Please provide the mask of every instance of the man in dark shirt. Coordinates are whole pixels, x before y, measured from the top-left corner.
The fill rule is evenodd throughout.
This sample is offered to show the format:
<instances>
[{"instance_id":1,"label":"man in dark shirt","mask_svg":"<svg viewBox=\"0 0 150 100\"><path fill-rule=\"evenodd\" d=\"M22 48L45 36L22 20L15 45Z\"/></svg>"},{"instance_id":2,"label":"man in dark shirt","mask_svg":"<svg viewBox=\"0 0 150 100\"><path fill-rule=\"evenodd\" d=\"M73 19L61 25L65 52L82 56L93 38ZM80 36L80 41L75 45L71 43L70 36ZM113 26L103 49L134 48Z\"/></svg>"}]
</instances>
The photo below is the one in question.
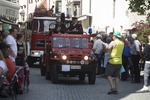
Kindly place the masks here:
<instances>
[{"instance_id":1,"label":"man in dark shirt","mask_svg":"<svg viewBox=\"0 0 150 100\"><path fill-rule=\"evenodd\" d=\"M80 21L78 21L77 17L72 17L72 22L70 28L70 32L73 33L79 34L83 34L83 29Z\"/></svg>"}]
</instances>

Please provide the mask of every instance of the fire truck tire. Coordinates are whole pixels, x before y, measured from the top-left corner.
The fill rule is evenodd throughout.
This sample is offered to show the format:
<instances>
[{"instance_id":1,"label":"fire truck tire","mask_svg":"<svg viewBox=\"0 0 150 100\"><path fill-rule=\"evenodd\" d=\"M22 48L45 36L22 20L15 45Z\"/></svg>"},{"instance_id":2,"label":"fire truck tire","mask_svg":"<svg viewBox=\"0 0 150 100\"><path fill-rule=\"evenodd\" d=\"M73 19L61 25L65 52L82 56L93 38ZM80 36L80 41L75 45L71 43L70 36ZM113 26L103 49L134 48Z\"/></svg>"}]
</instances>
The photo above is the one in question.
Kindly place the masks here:
<instances>
[{"instance_id":1,"label":"fire truck tire","mask_svg":"<svg viewBox=\"0 0 150 100\"><path fill-rule=\"evenodd\" d=\"M51 73L50 72L46 72L45 78L47 79L45 80L51 80Z\"/></svg>"},{"instance_id":2,"label":"fire truck tire","mask_svg":"<svg viewBox=\"0 0 150 100\"><path fill-rule=\"evenodd\" d=\"M45 73L46 71L44 66L40 66L40 68L41 76L45 76Z\"/></svg>"},{"instance_id":3,"label":"fire truck tire","mask_svg":"<svg viewBox=\"0 0 150 100\"><path fill-rule=\"evenodd\" d=\"M80 81L84 81L85 79L85 74L83 73L84 74L79 74L79 79Z\"/></svg>"},{"instance_id":4,"label":"fire truck tire","mask_svg":"<svg viewBox=\"0 0 150 100\"><path fill-rule=\"evenodd\" d=\"M96 76L96 71L94 69L91 73L90 71L88 75L88 80L89 84L95 84Z\"/></svg>"},{"instance_id":5,"label":"fire truck tire","mask_svg":"<svg viewBox=\"0 0 150 100\"><path fill-rule=\"evenodd\" d=\"M40 64L39 64L41 76L45 76L46 70L46 66L43 66L42 61L42 57L40 57Z\"/></svg>"},{"instance_id":6,"label":"fire truck tire","mask_svg":"<svg viewBox=\"0 0 150 100\"><path fill-rule=\"evenodd\" d=\"M58 73L56 64L52 64L52 69L51 76L51 80L53 84L57 84L59 80L58 79Z\"/></svg>"}]
</instances>

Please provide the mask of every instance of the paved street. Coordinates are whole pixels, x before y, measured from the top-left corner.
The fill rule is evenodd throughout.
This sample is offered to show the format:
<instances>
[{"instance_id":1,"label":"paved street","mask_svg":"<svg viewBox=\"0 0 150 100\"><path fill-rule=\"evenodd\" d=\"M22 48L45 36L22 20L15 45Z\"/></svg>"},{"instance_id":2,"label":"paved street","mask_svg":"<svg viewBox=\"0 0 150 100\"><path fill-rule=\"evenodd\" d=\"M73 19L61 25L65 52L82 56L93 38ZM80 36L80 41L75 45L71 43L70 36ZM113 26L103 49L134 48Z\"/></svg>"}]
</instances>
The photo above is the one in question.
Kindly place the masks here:
<instances>
[{"instance_id":1,"label":"paved street","mask_svg":"<svg viewBox=\"0 0 150 100\"><path fill-rule=\"evenodd\" d=\"M61 77L60 83L56 85L57 84L52 84L51 81L46 80L44 76L40 76L40 72L39 68L30 68L31 72L30 77L30 82L29 93L26 93L22 95L18 95L18 100L149 100L150 96L150 92L146 93L137 93L135 92L142 88L143 84L143 79L141 84L131 84L130 81L124 82L120 82L120 86L119 93L118 95L107 95L107 93L109 89L109 85L106 79L99 76L97 76L96 84L94 85L89 85L87 81L87 78L84 82L80 82L79 83L78 78L70 78L68 79L64 78L62 79ZM0 100L11 100L10 98L8 99L4 98L0 98Z\"/></svg>"}]
</instances>

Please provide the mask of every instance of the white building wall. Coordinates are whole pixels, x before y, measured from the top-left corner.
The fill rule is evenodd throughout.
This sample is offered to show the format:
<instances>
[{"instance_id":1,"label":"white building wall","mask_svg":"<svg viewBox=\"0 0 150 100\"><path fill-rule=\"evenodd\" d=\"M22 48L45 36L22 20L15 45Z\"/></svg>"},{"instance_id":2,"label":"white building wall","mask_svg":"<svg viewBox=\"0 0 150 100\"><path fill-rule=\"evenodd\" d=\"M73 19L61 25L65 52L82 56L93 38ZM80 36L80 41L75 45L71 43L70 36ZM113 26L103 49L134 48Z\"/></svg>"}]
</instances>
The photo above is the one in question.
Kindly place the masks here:
<instances>
[{"instance_id":1,"label":"white building wall","mask_svg":"<svg viewBox=\"0 0 150 100\"><path fill-rule=\"evenodd\" d=\"M92 23L92 27L94 27L100 31L105 31L105 27L107 26L111 26L112 22L113 24L112 19L113 15L112 11L113 7L112 2L114 0L101 0L101 2L98 0L92 0L92 7L91 5L92 9L92 14L93 18Z\"/></svg>"},{"instance_id":2,"label":"white building wall","mask_svg":"<svg viewBox=\"0 0 150 100\"><path fill-rule=\"evenodd\" d=\"M107 33L112 32L114 27L115 32L116 31L117 31L123 32L124 30L125 29L129 29L133 27L131 26L134 22L142 20L145 20L145 16L138 16L137 14L133 13L131 13L128 9L128 3L130 3L124 0L116 0L115 7L115 18L113 18L113 0L91 0L91 7L92 23L92 27L96 29L93 30L105 31L106 26L110 26L107 29ZM90 14L89 13L89 6L90 8L89 4L90 0L82 0L83 3L82 8L82 15Z\"/></svg>"},{"instance_id":3,"label":"white building wall","mask_svg":"<svg viewBox=\"0 0 150 100\"><path fill-rule=\"evenodd\" d=\"M137 13L129 13L129 25L132 27L130 28L135 27L131 25L136 22L140 22L142 19L145 23L146 21L146 16L142 15L137 16Z\"/></svg>"},{"instance_id":4,"label":"white building wall","mask_svg":"<svg viewBox=\"0 0 150 100\"><path fill-rule=\"evenodd\" d=\"M123 32L124 29L128 29L130 27L129 22L129 17L127 13L128 9L128 2L124 0L116 0L116 11L114 25L115 31L118 31Z\"/></svg>"},{"instance_id":5,"label":"white building wall","mask_svg":"<svg viewBox=\"0 0 150 100\"><path fill-rule=\"evenodd\" d=\"M89 10L90 8L89 9L90 5L89 2L90 4L90 0L82 0L82 15L83 15L89 14Z\"/></svg>"},{"instance_id":6,"label":"white building wall","mask_svg":"<svg viewBox=\"0 0 150 100\"><path fill-rule=\"evenodd\" d=\"M0 1L0 15L2 15L3 17L3 15L7 17L11 17L19 19L18 18L18 14L19 10L18 12L19 8L19 4L10 2L11 1L1 0Z\"/></svg>"}]
</instances>

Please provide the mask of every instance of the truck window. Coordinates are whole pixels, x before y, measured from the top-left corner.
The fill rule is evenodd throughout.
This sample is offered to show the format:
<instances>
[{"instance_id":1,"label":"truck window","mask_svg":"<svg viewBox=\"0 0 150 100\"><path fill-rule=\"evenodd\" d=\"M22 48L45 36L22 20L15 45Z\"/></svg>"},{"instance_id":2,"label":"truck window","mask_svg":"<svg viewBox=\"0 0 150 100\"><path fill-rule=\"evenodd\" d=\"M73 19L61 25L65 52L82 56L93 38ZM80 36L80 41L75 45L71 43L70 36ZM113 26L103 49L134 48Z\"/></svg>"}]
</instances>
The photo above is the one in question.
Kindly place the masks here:
<instances>
[{"instance_id":1,"label":"truck window","mask_svg":"<svg viewBox=\"0 0 150 100\"><path fill-rule=\"evenodd\" d=\"M39 33L48 32L49 30L49 25L53 23L57 23L55 21L51 20L34 20L33 31L35 33Z\"/></svg>"},{"instance_id":2,"label":"truck window","mask_svg":"<svg viewBox=\"0 0 150 100\"><path fill-rule=\"evenodd\" d=\"M55 21L53 21L45 20L44 23L44 32L48 32L49 30L49 25L53 23L55 23Z\"/></svg>"},{"instance_id":3,"label":"truck window","mask_svg":"<svg viewBox=\"0 0 150 100\"><path fill-rule=\"evenodd\" d=\"M53 40L53 46L56 47L64 47L77 48L88 48L88 39L86 38L66 38L58 37L54 37Z\"/></svg>"}]
</instances>

